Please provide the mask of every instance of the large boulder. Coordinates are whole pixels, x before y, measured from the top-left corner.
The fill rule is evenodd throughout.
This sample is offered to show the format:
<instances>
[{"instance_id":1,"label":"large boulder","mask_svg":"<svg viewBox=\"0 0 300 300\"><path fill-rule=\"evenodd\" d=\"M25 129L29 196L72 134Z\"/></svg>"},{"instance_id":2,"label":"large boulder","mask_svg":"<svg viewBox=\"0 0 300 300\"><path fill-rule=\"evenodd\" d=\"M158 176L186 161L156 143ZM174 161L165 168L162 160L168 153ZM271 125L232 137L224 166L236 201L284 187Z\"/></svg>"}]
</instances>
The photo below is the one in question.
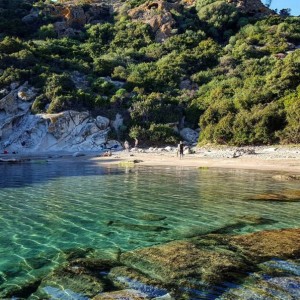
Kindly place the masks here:
<instances>
[{"instance_id":1,"label":"large boulder","mask_svg":"<svg viewBox=\"0 0 300 300\"><path fill-rule=\"evenodd\" d=\"M131 9L128 13L131 18L136 21L142 22L146 24L149 24L152 30L155 34L155 40L158 42L162 42L166 39L172 35L172 29L175 24L175 21L171 13L171 9L172 10L178 11L180 7L178 3L171 3L167 1L161 0L154 1L148 1L141 5L136 8Z\"/></svg>"},{"instance_id":2,"label":"large boulder","mask_svg":"<svg viewBox=\"0 0 300 300\"><path fill-rule=\"evenodd\" d=\"M190 143L195 143L197 142L199 137L199 133L196 131L189 128L182 128L184 129L180 130L180 136L186 141Z\"/></svg>"}]
</instances>

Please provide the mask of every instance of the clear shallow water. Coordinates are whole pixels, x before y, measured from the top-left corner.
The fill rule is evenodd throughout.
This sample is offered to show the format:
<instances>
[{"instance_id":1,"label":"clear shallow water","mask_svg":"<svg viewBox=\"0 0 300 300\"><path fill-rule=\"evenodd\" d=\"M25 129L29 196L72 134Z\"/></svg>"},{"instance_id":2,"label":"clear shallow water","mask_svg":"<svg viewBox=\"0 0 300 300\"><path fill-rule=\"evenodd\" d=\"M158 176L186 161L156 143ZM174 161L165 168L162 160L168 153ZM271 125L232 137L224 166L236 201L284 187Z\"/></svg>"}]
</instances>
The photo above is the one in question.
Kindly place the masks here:
<instances>
[{"instance_id":1,"label":"clear shallow water","mask_svg":"<svg viewBox=\"0 0 300 300\"><path fill-rule=\"evenodd\" d=\"M0 284L16 283L48 271L61 261L61 252L73 248L97 248L102 255L113 255L119 252L161 243L195 234L204 234L231 225L235 225L230 229L235 233L244 233L267 229L299 227L299 219L300 203L255 202L246 200L257 194L278 192L288 189L299 189L299 184L273 181L271 173L238 170L226 171L207 169L196 170L172 168L101 168L91 163L50 162L16 165L0 165L1 178L0 183ZM246 217L262 217L272 221L261 224L248 223L240 226L235 226ZM147 220L148 214L154 214L160 221Z\"/></svg>"}]
</instances>

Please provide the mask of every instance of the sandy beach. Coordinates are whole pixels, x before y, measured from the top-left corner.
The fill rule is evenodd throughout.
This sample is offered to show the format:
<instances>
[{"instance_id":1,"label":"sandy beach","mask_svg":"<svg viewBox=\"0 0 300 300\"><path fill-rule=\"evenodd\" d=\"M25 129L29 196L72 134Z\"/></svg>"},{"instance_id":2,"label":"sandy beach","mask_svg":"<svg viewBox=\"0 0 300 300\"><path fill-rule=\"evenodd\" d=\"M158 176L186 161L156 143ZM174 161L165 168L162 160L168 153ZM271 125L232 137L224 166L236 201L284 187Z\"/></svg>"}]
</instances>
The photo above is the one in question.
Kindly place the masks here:
<instances>
[{"instance_id":1,"label":"sandy beach","mask_svg":"<svg viewBox=\"0 0 300 300\"><path fill-rule=\"evenodd\" d=\"M75 161L89 160L100 165L106 165L133 164L141 166L166 166L196 168L202 167L207 168L220 168L271 171L276 171L281 174L285 174L300 173L300 146L295 146L279 146L247 147L243 148L233 147L196 147L192 148L192 153L184 155L183 159L179 159L177 155L177 151L175 147L136 149L132 149L129 151L121 151L113 152L110 157L103 156L103 153L98 153L86 151L75 152L50 152L7 154L0 154L0 160L33 160L46 159L50 161L70 160Z\"/></svg>"},{"instance_id":2,"label":"sandy beach","mask_svg":"<svg viewBox=\"0 0 300 300\"><path fill-rule=\"evenodd\" d=\"M198 167L213 168L246 169L253 170L276 171L280 173L300 173L300 146L284 147L276 147L265 147L245 148L230 148L226 147L216 148L197 148L194 154L185 154L182 160L177 156L176 149L169 151L160 149L144 152L146 150L132 150L129 152L122 151L115 153L110 157L91 157L90 159L102 165L113 164L118 164L128 162L132 162L144 166L168 166L185 167L200 168Z\"/></svg>"}]
</instances>

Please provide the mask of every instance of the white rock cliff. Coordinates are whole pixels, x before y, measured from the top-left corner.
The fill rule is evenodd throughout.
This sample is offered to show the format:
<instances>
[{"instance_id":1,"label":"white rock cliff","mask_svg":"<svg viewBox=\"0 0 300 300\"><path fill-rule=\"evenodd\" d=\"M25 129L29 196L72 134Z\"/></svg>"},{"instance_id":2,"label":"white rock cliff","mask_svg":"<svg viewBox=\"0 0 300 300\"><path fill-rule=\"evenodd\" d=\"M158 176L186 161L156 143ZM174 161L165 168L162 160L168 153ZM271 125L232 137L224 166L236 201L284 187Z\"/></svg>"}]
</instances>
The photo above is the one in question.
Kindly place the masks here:
<instances>
[{"instance_id":1,"label":"white rock cliff","mask_svg":"<svg viewBox=\"0 0 300 300\"><path fill-rule=\"evenodd\" d=\"M93 119L88 112L66 111L55 114L32 114L30 108L37 92L26 83L20 86L15 84L8 89L0 91L0 98L2 92L2 98L0 101L0 151L17 152L36 152L59 151L99 151L104 148L104 144L117 150L122 148L120 144L116 141L107 141L108 133L110 130L110 120L100 115Z\"/></svg>"}]
</instances>

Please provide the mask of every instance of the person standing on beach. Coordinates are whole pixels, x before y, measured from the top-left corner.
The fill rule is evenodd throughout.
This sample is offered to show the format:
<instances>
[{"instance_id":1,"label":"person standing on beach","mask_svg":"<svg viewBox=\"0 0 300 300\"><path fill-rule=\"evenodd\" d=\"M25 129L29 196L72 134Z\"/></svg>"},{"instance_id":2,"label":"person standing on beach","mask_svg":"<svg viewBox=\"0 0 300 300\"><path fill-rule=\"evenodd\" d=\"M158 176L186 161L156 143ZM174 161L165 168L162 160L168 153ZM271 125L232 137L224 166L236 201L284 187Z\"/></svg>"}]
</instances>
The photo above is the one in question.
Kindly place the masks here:
<instances>
[{"instance_id":1,"label":"person standing on beach","mask_svg":"<svg viewBox=\"0 0 300 300\"><path fill-rule=\"evenodd\" d=\"M182 159L183 157L183 155L184 145L182 141L180 141L180 143L178 145L179 158Z\"/></svg>"},{"instance_id":2,"label":"person standing on beach","mask_svg":"<svg viewBox=\"0 0 300 300\"><path fill-rule=\"evenodd\" d=\"M130 148L129 143L127 140L126 141L125 139L124 146L125 149L128 153L129 151L129 146Z\"/></svg>"},{"instance_id":3,"label":"person standing on beach","mask_svg":"<svg viewBox=\"0 0 300 300\"><path fill-rule=\"evenodd\" d=\"M137 148L138 144L138 140L139 139L135 138L135 143L134 147Z\"/></svg>"}]
</instances>

